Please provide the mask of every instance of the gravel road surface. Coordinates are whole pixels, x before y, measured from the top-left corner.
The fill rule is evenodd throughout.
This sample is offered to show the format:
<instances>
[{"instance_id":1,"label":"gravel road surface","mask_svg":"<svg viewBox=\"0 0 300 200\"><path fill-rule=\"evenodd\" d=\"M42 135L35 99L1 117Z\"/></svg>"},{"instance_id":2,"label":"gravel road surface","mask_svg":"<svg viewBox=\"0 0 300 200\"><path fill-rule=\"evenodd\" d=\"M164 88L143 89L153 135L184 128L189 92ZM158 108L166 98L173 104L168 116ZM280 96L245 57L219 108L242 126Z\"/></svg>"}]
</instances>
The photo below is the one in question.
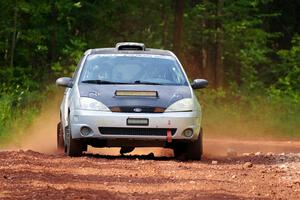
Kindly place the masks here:
<instances>
[{"instance_id":1,"label":"gravel road surface","mask_svg":"<svg viewBox=\"0 0 300 200\"><path fill-rule=\"evenodd\" d=\"M121 156L115 155L102 155L95 153L88 153L79 158L69 158L60 153L46 154L29 150L25 151L0 151L0 199L296 199L300 198L300 153L278 154L261 152L237 154L232 150L228 151L228 156L216 157L206 157L201 161L178 161L166 156L157 156L153 154Z\"/></svg>"}]
</instances>

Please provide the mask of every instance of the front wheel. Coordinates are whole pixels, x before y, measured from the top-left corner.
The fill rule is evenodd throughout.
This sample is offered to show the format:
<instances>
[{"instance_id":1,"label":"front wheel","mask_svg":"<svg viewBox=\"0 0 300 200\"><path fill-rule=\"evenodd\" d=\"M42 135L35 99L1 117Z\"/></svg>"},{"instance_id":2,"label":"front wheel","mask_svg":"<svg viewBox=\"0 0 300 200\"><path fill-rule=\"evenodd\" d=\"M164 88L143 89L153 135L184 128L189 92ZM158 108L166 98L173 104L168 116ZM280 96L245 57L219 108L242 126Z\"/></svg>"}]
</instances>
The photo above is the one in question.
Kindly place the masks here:
<instances>
[{"instance_id":1,"label":"front wheel","mask_svg":"<svg viewBox=\"0 0 300 200\"><path fill-rule=\"evenodd\" d=\"M72 139L71 129L70 122L69 120L68 122L68 126L66 127L65 134L65 138L64 147L65 153L66 155L74 157L81 156L83 151L85 151L87 149L87 145L82 142L83 141Z\"/></svg>"},{"instance_id":2,"label":"front wheel","mask_svg":"<svg viewBox=\"0 0 300 200\"><path fill-rule=\"evenodd\" d=\"M199 135L196 141L194 141L191 143L180 143L175 145L173 149L175 158L181 158L183 157L190 160L201 160L203 152L203 136L202 127L199 134Z\"/></svg>"}]
</instances>

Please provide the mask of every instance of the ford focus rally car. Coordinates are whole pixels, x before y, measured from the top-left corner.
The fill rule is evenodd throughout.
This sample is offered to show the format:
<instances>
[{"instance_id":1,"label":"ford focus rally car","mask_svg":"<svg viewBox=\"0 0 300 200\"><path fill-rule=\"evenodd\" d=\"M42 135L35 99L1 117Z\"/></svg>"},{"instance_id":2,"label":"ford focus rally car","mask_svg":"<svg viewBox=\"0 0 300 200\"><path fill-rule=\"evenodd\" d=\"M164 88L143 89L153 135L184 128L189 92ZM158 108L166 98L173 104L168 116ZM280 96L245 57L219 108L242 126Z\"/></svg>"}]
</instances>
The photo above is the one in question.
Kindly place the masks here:
<instances>
[{"instance_id":1,"label":"ford focus rally car","mask_svg":"<svg viewBox=\"0 0 300 200\"><path fill-rule=\"evenodd\" d=\"M121 147L121 154L130 152L136 147L158 147L173 148L175 157L183 155L189 159L200 160L202 155L202 132L201 121L202 115L200 106L193 90L206 87L208 83L205 79L196 79L190 84L182 66L176 56L170 51L147 48L142 43L118 43L115 48L90 49L85 52L72 78L64 77L57 79L56 84L66 88L60 109L60 121L57 127L57 145L59 149L64 149L65 154L69 156L81 156L82 152L87 150L87 144L96 147Z\"/></svg>"}]
</instances>

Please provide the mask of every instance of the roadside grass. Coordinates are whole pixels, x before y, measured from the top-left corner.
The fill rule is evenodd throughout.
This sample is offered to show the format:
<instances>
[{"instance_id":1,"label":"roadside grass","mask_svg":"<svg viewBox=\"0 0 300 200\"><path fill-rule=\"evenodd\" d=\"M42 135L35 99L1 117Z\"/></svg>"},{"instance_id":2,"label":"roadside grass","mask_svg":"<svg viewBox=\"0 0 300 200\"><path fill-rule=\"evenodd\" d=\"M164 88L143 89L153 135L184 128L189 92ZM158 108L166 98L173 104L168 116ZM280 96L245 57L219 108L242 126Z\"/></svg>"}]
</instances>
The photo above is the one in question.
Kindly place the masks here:
<instances>
[{"instance_id":1,"label":"roadside grass","mask_svg":"<svg viewBox=\"0 0 300 200\"><path fill-rule=\"evenodd\" d=\"M288 98L271 98L270 96L258 94L243 95L221 90L213 90L211 89L207 90L198 91L197 95L202 105L203 115L203 126L207 137L219 137L224 138L229 137L239 139L270 139L295 140L300 139L300 106L299 102L294 102Z\"/></svg>"},{"instance_id":2,"label":"roadside grass","mask_svg":"<svg viewBox=\"0 0 300 200\"><path fill-rule=\"evenodd\" d=\"M57 89L54 85L49 85L51 86L46 87L45 91L41 92L37 91L31 92L27 92L22 94L22 99L17 99L21 96L11 95L9 94L1 95L0 100L0 147L3 147L9 144L12 140L22 136L25 129L29 127L33 121L38 115L40 112L42 104L49 100L52 95L55 94Z\"/></svg>"}]
</instances>

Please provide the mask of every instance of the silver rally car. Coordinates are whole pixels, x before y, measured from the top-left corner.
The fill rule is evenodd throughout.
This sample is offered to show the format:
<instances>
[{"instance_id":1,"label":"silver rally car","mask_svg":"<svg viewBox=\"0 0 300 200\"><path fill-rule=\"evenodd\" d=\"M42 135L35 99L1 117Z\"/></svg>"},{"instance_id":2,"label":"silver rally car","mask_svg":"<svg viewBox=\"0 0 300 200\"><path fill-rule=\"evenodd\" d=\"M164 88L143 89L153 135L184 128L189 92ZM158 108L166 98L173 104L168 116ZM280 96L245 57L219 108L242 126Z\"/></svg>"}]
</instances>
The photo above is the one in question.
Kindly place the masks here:
<instances>
[{"instance_id":1,"label":"silver rally car","mask_svg":"<svg viewBox=\"0 0 300 200\"><path fill-rule=\"evenodd\" d=\"M173 149L175 157L184 156L189 159L200 160L202 156L203 148L201 120L202 116L201 109L193 90L206 87L208 83L205 79L196 79L190 84L182 66L176 56L171 51L147 48L141 43L130 43L126 42L117 44L115 48L90 49L85 52L72 78L64 77L57 79L56 84L66 88L60 109L60 121L57 127L57 145L59 149L64 149L65 154L69 156L81 156L83 151L87 151L87 146L100 147L121 147L120 154L132 152L135 147L163 147Z\"/></svg>"}]
</instances>

